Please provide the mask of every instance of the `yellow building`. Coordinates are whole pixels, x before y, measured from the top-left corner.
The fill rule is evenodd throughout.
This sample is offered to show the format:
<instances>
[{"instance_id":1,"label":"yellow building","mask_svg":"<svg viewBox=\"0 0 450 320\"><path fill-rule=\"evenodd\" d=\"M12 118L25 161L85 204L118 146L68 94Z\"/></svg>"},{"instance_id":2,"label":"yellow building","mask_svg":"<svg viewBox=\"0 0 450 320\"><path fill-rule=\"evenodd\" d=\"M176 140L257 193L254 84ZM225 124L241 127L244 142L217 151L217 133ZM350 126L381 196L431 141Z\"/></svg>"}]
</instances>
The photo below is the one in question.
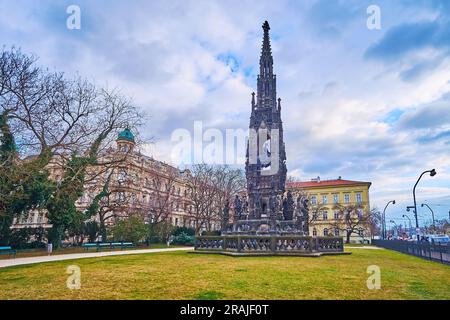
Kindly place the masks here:
<instances>
[{"instance_id":1,"label":"yellow building","mask_svg":"<svg viewBox=\"0 0 450 320\"><path fill-rule=\"evenodd\" d=\"M321 180L319 177L310 181L302 182L287 182L286 188L294 193L303 191L307 194L310 206L310 216L311 214L309 229L310 235L325 236L329 235L342 236L346 240L347 234L347 230L353 229L349 236L350 242L360 242L363 240L369 240L371 235L367 217L370 210L369 191L371 182L345 180L340 177L333 180ZM346 209L355 209L347 216Z\"/></svg>"}]
</instances>

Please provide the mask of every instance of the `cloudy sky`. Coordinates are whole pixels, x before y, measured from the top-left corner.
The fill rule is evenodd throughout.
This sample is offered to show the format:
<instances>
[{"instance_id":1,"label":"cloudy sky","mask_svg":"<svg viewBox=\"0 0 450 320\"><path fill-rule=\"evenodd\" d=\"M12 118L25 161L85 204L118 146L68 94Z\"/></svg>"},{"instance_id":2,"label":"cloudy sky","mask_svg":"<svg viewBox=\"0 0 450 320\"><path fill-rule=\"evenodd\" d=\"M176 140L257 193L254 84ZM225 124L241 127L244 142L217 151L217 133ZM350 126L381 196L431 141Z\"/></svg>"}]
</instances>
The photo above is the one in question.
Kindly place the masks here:
<instances>
[{"instance_id":1,"label":"cloudy sky","mask_svg":"<svg viewBox=\"0 0 450 320\"><path fill-rule=\"evenodd\" d=\"M174 145L170 137L176 128L193 131L194 121L202 121L204 129L247 129L250 110L251 92L255 90L262 35L261 24L267 19L270 23L278 95L282 98L282 108L289 173L304 181L319 176L323 179L341 177L347 179L371 181L371 204L382 209L388 200L396 199L398 204L389 208L388 221L391 216L399 223L405 223L401 216L406 206L412 204L412 187L421 171L436 168L438 174L434 177L425 176L417 189L418 203L429 203L439 217L448 217L450 200L450 1L393 0L251 1L186 1L39 1L0 0L0 45L21 47L24 52L39 55L41 64L71 75L79 74L109 88L119 88L148 114L149 121L141 130L142 137L155 141L143 151L168 162ZM369 30L366 25L367 7L373 3L381 8L381 30ZM66 26L68 5L78 5L81 10L81 30L69 30ZM427 208L418 208L421 222L431 219Z\"/></svg>"}]
</instances>

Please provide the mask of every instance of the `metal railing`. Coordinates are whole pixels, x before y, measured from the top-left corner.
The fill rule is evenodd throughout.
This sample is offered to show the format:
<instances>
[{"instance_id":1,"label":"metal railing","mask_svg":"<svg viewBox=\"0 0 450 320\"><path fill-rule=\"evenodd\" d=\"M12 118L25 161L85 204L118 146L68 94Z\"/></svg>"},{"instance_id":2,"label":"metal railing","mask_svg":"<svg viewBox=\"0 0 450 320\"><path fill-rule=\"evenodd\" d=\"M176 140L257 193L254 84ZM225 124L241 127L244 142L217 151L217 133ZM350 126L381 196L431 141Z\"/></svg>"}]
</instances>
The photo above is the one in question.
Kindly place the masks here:
<instances>
[{"instance_id":1,"label":"metal railing","mask_svg":"<svg viewBox=\"0 0 450 320\"><path fill-rule=\"evenodd\" d=\"M407 254L412 255L429 260L439 262L450 265L450 244L433 243L425 242L413 242L397 240L372 240L372 243L377 246Z\"/></svg>"}]
</instances>

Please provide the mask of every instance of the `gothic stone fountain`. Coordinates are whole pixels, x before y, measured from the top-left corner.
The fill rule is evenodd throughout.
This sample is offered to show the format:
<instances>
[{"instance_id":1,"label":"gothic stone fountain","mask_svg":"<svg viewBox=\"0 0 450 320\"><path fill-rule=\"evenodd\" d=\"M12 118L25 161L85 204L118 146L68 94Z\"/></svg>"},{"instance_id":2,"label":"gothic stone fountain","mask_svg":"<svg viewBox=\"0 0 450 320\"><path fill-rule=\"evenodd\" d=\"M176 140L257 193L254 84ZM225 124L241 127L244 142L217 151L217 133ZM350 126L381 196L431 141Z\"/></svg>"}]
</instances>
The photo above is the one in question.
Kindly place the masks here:
<instances>
[{"instance_id":1,"label":"gothic stone fountain","mask_svg":"<svg viewBox=\"0 0 450 320\"><path fill-rule=\"evenodd\" d=\"M223 216L221 236L201 236L196 238L195 253L218 253L232 255L278 255L319 256L325 254L343 254L343 239L339 237L315 237L309 236L309 217L308 202L306 196L299 196L295 199L291 192L285 192L286 172L286 157L281 116L281 99L276 99L276 77L273 73L273 61L270 44L269 33L270 28L267 20L263 26L264 33L262 49L260 60L260 73L257 79L257 96L252 92L249 142L247 146L246 163L247 195L245 200L236 195L233 205L233 217L230 217L230 204L226 204L223 210Z\"/></svg>"}]
</instances>

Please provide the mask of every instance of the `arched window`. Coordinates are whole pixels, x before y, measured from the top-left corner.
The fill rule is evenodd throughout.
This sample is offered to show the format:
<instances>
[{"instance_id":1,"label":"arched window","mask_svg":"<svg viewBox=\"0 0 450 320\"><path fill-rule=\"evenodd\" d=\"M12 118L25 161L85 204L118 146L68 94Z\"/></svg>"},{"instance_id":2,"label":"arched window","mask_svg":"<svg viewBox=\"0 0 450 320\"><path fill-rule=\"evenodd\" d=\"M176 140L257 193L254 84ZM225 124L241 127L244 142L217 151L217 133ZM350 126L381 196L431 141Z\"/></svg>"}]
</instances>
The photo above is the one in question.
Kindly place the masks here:
<instances>
[{"instance_id":1,"label":"arched window","mask_svg":"<svg viewBox=\"0 0 450 320\"><path fill-rule=\"evenodd\" d=\"M328 236L328 230L326 227L323 231L323 235L326 236Z\"/></svg>"},{"instance_id":2,"label":"arched window","mask_svg":"<svg viewBox=\"0 0 450 320\"><path fill-rule=\"evenodd\" d=\"M322 213L323 217L323 220L327 220L328 218L328 212L327 211L323 211Z\"/></svg>"},{"instance_id":3,"label":"arched window","mask_svg":"<svg viewBox=\"0 0 450 320\"><path fill-rule=\"evenodd\" d=\"M317 232L316 228L313 228L313 236L317 236Z\"/></svg>"},{"instance_id":4,"label":"arched window","mask_svg":"<svg viewBox=\"0 0 450 320\"><path fill-rule=\"evenodd\" d=\"M336 227L334 232L335 236L337 236L338 238L339 234L339 229L337 228Z\"/></svg>"}]
</instances>

